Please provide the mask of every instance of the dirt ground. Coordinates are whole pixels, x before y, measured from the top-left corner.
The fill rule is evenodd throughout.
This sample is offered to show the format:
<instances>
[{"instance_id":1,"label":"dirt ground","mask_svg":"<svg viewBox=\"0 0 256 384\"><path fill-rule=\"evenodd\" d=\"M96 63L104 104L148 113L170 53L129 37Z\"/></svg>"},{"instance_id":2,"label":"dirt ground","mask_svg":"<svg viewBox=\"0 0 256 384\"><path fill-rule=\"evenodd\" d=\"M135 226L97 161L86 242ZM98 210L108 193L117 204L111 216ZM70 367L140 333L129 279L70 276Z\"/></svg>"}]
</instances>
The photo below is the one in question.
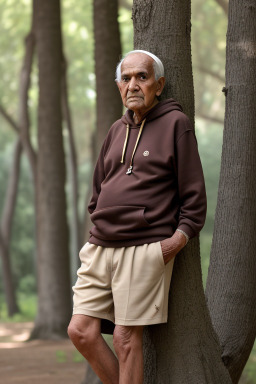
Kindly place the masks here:
<instances>
[{"instance_id":1,"label":"dirt ground","mask_svg":"<svg viewBox=\"0 0 256 384\"><path fill-rule=\"evenodd\" d=\"M80 384L85 374L86 365L80 354L77 352L69 340L59 341L34 341L26 342L33 324L31 323L0 323L0 384Z\"/></svg>"}]
</instances>

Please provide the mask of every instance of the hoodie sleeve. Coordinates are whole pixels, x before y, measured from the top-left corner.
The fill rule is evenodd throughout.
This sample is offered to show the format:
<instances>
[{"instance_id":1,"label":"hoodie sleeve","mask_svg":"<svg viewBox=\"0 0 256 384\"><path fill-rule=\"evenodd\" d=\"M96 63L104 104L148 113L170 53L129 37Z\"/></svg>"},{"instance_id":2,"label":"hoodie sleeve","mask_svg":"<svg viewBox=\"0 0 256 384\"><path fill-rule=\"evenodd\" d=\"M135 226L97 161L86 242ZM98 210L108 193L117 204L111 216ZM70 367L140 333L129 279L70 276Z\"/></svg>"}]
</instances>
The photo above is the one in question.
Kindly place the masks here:
<instances>
[{"instance_id":1,"label":"hoodie sleeve","mask_svg":"<svg viewBox=\"0 0 256 384\"><path fill-rule=\"evenodd\" d=\"M204 179L202 167L198 151L197 142L189 121L185 115L182 124L185 124L185 131L183 126L183 132L176 141L176 152L178 187L180 206L179 220L177 229L184 231L190 238L195 236L199 233L203 226L205 221L207 204L206 201L206 195Z\"/></svg>"}]
</instances>

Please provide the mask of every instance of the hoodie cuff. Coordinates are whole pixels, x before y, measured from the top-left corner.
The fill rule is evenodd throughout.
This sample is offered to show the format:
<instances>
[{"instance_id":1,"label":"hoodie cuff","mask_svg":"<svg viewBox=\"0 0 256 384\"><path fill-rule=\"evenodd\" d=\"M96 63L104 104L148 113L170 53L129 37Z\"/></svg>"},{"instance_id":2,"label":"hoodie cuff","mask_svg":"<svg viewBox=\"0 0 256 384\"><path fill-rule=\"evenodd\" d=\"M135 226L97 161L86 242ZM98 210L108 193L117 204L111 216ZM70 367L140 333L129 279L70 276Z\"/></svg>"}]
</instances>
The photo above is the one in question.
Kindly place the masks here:
<instances>
[{"instance_id":1,"label":"hoodie cuff","mask_svg":"<svg viewBox=\"0 0 256 384\"><path fill-rule=\"evenodd\" d=\"M185 236L186 240L186 244L187 244L189 240L189 236L182 230L181 229L177 229L177 231L181 233Z\"/></svg>"},{"instance_id":2,"label":"hoodie cuff","mask_svg":"<svg viewBox=\"0 0 256 384\"><path fill-rule=\"evenodd\" d=\"M190 239L195 236L196 236L196 234L189 225L183 223L179 225L178 224L178 228L176 230L178 229L184 232L189 238Z\"/></svg>"}]
</instances>

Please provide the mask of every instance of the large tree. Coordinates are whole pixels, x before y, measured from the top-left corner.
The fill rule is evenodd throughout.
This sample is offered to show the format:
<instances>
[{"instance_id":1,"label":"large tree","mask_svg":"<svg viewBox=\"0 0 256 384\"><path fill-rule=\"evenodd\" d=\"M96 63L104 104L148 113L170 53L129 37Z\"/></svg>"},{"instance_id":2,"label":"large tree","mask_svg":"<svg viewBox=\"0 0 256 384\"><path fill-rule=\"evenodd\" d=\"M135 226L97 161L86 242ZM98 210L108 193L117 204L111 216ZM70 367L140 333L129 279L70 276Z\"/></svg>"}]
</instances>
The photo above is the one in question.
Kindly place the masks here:
<instances>
[{"instance_id":1,"label":"large tree","mask_svg":"<svg viewBox=\"0 0 256 384\"><path fill-rule=\"evenodd\" d=\"M70 274L69 261L68 230L66 213L65 178L65 159L63 146L62 127L61 92L61 82L63 58L62 46L60 0L35 0L35 31L39 72L39 96L38 119L38 148L36 190L37 230L38 300L38 312L32 337L47 338L53 338L66 336L66 328L70 318L71 312Z\"/></svg>"},{"instance_id":2,"label":"large tree","mask_svg":"<svg viewBox=\"0 0 256 384\"><path fill-rule=\"evenodd\" d=\"M205 300L202 282L199 246L199 237L191 240L184 250L176 257L171 285L168 324L149 327L145 333L145 380L146 384L167 383L183 384L214 383L231 383L228 372L222 363L220 350L216 336L212 327ZM194 120L194 102L190 39L191 26L190 17L190 1L184 0L170 2L163 0L134 0L133 11L134 35L134 48L149 50L161 58L165 66L167 82L163 97L173 97L181 103L192 124Z\"/></svg>"},{"instance_id":3,"label":"large tree","mask_svg":"<svg viewBox=\"0 0 256 384\"><path fill-rule=\"evenodd\" d=\"M221 344L223 360L230 372L233 382L237 383L251 351L256 335L256 261L255 257L256 239L254 231L256 220L256 129L256 88L255 84L256 74L256 4L252 1L246 1L232 0L229 6L226 59L226 85L224 89L226 97L226 106L221 169L213 239L206 293L212 321Z\"/></svg>"}]
</instances>

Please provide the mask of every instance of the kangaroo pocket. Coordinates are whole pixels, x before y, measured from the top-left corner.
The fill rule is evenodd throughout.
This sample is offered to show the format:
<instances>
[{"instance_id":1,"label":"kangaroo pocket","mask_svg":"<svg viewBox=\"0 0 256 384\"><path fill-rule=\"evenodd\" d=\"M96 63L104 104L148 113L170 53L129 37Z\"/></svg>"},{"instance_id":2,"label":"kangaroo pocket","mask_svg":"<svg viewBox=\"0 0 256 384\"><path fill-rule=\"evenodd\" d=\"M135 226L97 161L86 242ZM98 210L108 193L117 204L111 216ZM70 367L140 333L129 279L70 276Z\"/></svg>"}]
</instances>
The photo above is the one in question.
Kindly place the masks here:
<instances>
[{"instance_id":1,"label":"kangaroo pocket","mask_svg":"<svg viewBox=\"0 0 256 384\"><path fill-rule=\"evenodd\" d=\"M91 233L94 236L103 239L114 240L112 241L118 240L134 238L138 238L146 232L149 224L146 220L144 215L145 207L141 206L132 206L116 206L108 207L98 210L94 211L91 216L91 219L95 226L92 228Z\"/></svg>"}]
</instances>

